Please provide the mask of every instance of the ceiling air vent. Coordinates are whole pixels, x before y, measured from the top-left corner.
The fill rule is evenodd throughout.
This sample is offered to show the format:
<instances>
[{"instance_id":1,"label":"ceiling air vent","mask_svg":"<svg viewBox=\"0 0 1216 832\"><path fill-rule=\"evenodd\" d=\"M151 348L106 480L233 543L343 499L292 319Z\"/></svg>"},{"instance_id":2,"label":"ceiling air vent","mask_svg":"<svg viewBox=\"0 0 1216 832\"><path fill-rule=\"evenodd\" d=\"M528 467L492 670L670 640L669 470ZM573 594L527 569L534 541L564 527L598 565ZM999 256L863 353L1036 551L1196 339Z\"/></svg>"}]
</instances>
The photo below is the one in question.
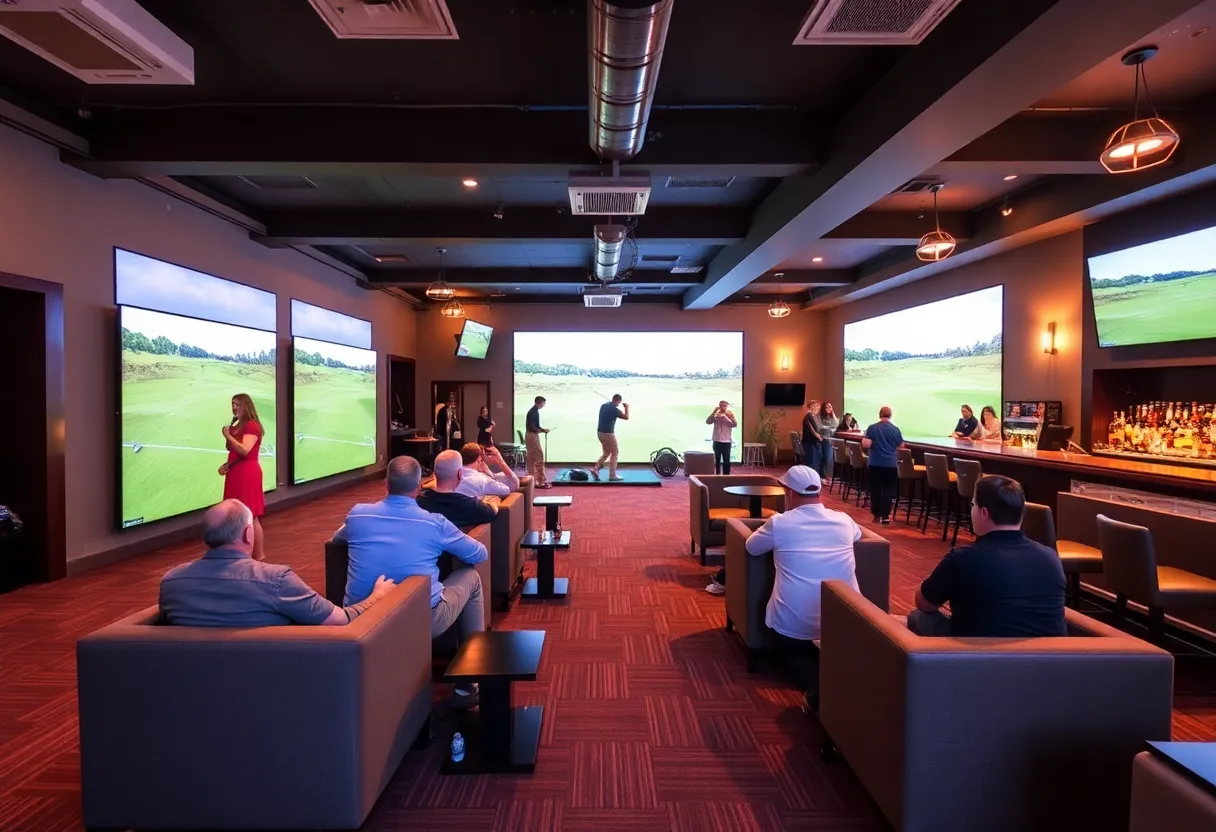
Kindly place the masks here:
<instances>
[{"instance_id":1,"label":"ceiling air vent","mask_svg":"<svg viewBox=\"0 0 1216 832\"><path fill-rule=\"evenodd\" d=\"M941 180L920 178L911 180L893 191L892 194L916 194L929 191L932 186L942 184Z\"/></svg>"},{"instance_id":2,"label":"ceiling air vent","mask_svg":"<svg viewBox=\"0 0 1216 832\"><path fill-rule=\"evenodd\" d=\"M294 175L241 175L236 178L255 188L261 190L272 190L277 191L314 189L319 186L311 179L307 177Z\"/></svg>"},{"instance_id":3,"label":"ceiling air vent","mask_svg":"<svg viewBox=\"0 0 1216 832\"><path fill-rule=\"evenodd\" d=\"M572 213L576 215L608 215L623 216L644 214L652 190L649 174L614 177L590 177L572 176L569 181L569 196Z\"/></svg>"},{"instance_id":4,"label":"ceiling air vent","mask_svg":"<svg viewBox=\"0 0 1216 832\"><path fill-rule=\"evenodd\" d=\"M702 272L704 267L703 265L690 264L688 265L676 265L671 268L670 273L674 275L696 274Z\"/></svg>"},{"instance_id":5,"label":"ceiling air vent","mask_svg":"<svg viewBox=\"0 0 1216 832\"><path fill-rule=\"evenodd\" d=\"M128 84L161 85L191 85L195 82L193 49L133 0L6 0L0 3L0 34L90 85Z\"/></svg>"},{"instance_id":6,"label":"ceiling air vent","mask_svg":"<svg viewBox=\"0 0 1216 832\"><path fill-rule=\"evenodd\" d=\"M712 177L688 177L668 176L665 187L672 188L725 189L731 185L735 179L735 176Z\"/></svg>"},{"instance_id":7,"label":"ceiling air vent","mask_svg":"<svg viewBox=\"0 0 1216 832\"><path fill-rule=\"evenodd\" d=\"M920 43L961 0L902 0L895 2L888 0L816 0L794 41L794 45L912 45Z\"/></svg>"},{"instance_id":8,"label":"ceiling air vent","mask_svg":"<svg viewBox=\"0 0 1216 832\"><path fill-rule=\"evenodd\" d=\"M458 36L445 1L441 0L309 0L337 37L343 39L442 39L457 40Z\"/></svg>"},{"instance_id":9,"label":"ceiling air vent","mask_svg":"<svg viewBox=\"0 0 1216 832\"><path fill-rule=\"evenodd\" d=\"M642 254L642 261L649 263L653 262L662 263L676 263L679 259L680 255L648 254Z\"/></svg>"},{"instance_id":10,"label":"ceiling air vent","mask_svg":"<svg viewBox=\"0 0 1216 832\"><path fill-rule=\"evenodd\" d=\"M620 286L599 288L587 288L583 294L584 306L590 308L613 308L621 306L623 294Z\"/></svg>"}]
</instances>

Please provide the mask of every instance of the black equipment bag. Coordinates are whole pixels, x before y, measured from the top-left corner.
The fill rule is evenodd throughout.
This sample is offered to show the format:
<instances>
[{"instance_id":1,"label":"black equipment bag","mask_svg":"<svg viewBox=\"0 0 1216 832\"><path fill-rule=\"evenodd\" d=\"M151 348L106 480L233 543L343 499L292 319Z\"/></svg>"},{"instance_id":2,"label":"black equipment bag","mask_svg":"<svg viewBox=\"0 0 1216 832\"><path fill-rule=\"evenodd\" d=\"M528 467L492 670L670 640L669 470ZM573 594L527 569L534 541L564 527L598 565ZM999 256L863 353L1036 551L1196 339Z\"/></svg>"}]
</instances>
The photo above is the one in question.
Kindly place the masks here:
<instances>
[{"instance_id":1,"label":"black equipment bag","mask_svg":"<svg viewBox=\"0 0 1216 832\"><path fill-rule=\"evenodd\" d=\"M651 463L656 473L665 478L669 478L675 475L681 468L683 464L682 457L669 447L665 447L655 451L651 455Z\"/></svg>"}]
</instances>

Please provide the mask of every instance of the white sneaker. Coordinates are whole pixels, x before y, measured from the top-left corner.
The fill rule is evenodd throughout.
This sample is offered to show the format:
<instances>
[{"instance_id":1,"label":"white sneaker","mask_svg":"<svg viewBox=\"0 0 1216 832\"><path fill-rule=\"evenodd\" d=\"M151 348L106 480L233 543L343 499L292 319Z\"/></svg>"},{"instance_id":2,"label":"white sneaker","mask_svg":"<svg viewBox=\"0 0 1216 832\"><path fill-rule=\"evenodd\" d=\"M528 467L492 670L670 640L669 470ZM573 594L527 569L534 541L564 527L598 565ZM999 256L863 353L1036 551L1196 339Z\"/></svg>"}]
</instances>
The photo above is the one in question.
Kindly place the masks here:
<instances>
[{"instance_id":1,"label":"white sneaker","mask_svg":"<svg viewBox=\"0 0 1216 832\"><path fill-rule=\"evenodd\" d=\"M705 591L712 595L719 596L724 595L726 590L725 586L711 579L711 582L705 587Z\"/></svg>"}]
</instances>

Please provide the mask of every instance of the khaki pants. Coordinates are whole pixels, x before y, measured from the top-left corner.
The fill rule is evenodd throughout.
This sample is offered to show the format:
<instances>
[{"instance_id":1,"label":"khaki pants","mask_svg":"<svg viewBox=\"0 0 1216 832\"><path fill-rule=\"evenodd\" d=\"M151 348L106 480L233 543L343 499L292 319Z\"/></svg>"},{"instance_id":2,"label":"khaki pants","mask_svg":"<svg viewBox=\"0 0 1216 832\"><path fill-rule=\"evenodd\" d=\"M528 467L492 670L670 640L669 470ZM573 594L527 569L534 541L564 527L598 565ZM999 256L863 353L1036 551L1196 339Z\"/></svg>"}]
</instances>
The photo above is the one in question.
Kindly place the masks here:
<instances>
[{"instance_id":1,"label":"khaki pants","mask_svg":"<svg viewBox=\"0 0 1216 832\"><path fill-rule=\"evenodd\" d=\"M609 478L616 476L619 448L617 439L614 433L609 433L599 432L597 434L600 441L603 453L596 464L596 469L602 468L607 461L609 469Z\"/></svg>"},{"instance_id":2,"label":"khaki pants","mask_svg":"<svg viewBox=\"0 0 1216 832\"><path fill-rule=\"evenodd\" d=\"M534 432L527 432L525 436L526 460L526 471L533 477L535 485L540 485L546 483L544 454L541 442L540 435Z\"/></svg>"}]
</instances>

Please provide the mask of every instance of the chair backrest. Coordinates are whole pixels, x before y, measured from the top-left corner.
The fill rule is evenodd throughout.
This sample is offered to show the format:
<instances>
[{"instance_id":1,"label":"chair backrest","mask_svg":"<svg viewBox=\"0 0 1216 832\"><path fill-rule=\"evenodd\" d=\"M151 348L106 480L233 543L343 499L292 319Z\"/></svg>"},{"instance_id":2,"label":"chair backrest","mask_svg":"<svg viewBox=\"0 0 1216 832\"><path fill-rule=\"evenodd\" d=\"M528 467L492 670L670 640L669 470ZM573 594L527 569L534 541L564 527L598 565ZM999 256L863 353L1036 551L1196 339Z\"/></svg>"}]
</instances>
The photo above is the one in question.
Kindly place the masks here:
<instances>
[{"instance_id":1,"label":"chair backrest","mask_svg":"<svg viewBox=\"0 0 1216 832\"><path fill-rule=\"evenodd\" d=\"M918 472L915 467L915 463L910 449L904 448L900 448L897 452L897 467L899 479L916 479L923 475L922 472Z\"/></svg>"},{"instance_id":2,"label":"chair backrest","mask_svg":"<svg viewBox=\"0 0 1216 832\"><path fill-rule=\"evenodd\" d=\"M950 486L948 458L943 454L925 453L926 477L929 488L943 490L948 490Z\"/></svg>"},{"instance_id":3,"label":"chair backrest","mask_svg":"<svg viewBox=\"0 0 1216 832\"><path fill-rule=\"evenodd\" d=\"M972 499L979 479L983 476L982 465L979 461L955 458L954 465L957 476L957 490L959 495L968 500Z\"/></svg>"},{"instance_id":4,"label":"chair backrest","mask_svg":"<svg viewBox=\"0 0 1216 832\"><path fill-rule=\"evenodd\" d=\"M865 467L867 463L862 453L862 449L859 442L846 442L846 447L849 464L855 468L861 468Z\"/></svg>"},{"instance_id":5,"label":"chair backrest","mask_svg":"<svg viewBox=\"0 0 1216 832\"><path fill-rule=\"evenodd\" d=\"M791 441L791 446L793 450L795 459L801 458L803 454L803 450L800 433L792 429L789 433Z\"/></svg>"},{"instance_id":6,"label":"chair backrest","mask_svg":"<svg viewBox=\"0 0 1216 832\"><path fill-rule=\"evenodd\" d=\"M520 445L526 445L524 434L522 430L517 430L518 439Z\"/></svg>"},{"instance_id":7,"label":"chair backrest","mask_svg":"<svg viewBox=\"0 0 1216 832\"><path fill-rule=\"evenodd\" d=\"M850 465L850 460L846 446L845 440L836 438L830 440L833 451L834 462L841 465Z\"/></svg>"},{"instance_id":8,"label":"chair backrest","mask_svg":"<svg viewBox=\"0 0 1216 832\"><path fill-rule=\"evenodd\" d=\"M1053 514L1051 508L1042 504L1027 502L1024 507L1024 511L1021 528L1026 537L1034 541L1051 548L1056 548L1057 539Z\"/></svg>"},{"instance_id":9,"label":"chair backrest","mask_svg":"<svg viewBox=\"0 0 1216 832\"><path fill-rule=\"evenodd\" d=\"M1102 553L1104 578L1110 589L1140 603L1151 605L1159 590L1157 566L1151 531L1147 527L1117 521L1099 513L1097 520L1099 547Z\"/></svg>"}]
</instances>

